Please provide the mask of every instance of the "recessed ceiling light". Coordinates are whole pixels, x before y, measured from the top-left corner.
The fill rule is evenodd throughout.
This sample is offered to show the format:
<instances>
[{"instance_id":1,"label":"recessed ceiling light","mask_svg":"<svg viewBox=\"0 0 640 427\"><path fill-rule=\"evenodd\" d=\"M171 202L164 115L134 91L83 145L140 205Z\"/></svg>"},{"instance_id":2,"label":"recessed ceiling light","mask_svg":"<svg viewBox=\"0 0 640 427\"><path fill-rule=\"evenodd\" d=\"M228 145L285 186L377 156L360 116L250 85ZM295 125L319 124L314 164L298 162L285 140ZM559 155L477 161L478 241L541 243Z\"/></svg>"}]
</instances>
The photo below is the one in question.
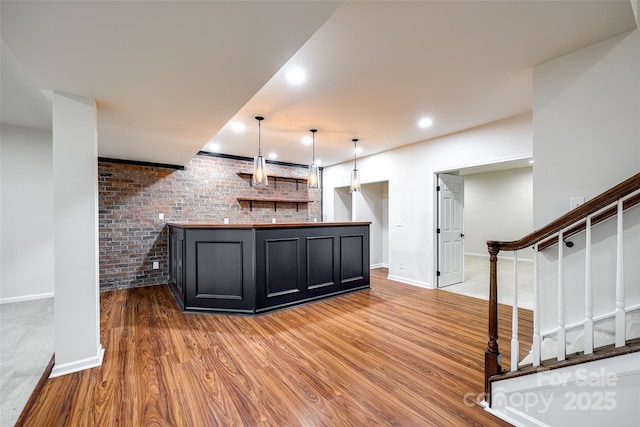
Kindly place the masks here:
<instances>
[{"instance_id":1,"label":"recessed ceiling light","mask_svg":"<svg viewBox=\"0 0 640 427\"><path fill-rule=\"evenodd\" d=\"M210 142L205 146L205 150L207 151L214 152L218 152L221 148L220 144L214 142Z\"/></svg>"},{"instance_id":2,"label":"recessed ceiling light","mask_svg":"<svg viewBox=\"0 0 640 427\"><path fill-rule=\"evenodd\" d=\"M272 152L273 153L269 153L268 156L271 159L276 159L278 157L276 153Z\"/></svg>"},{"instance_id":3,"label":"recessed ceiling light","mask_svg":"<svg viewBox=\"0 0 640 427\"><path fill-rule=\"evenodd\" d=\"M245 126L243 123L239 122L234 122L231 126L231 127L234 132L241 133L245 131Z\"/></svg>"},{"instance_id":4,"label":"recessed ceiling light","mask_svg":"<svg viewBox=\"0 0 640 427\"><path fill-rule=\"evenodd\" d=\"M304 136L301 140L304 145L308 145L312 143L312 138L308 136Z\"/></svg>"},{"instance_id":5,"label":"recessed ceiling light","mask_svg":"<svg viewBox=\"0 0 640 427\"><path fill-rule=\"evenodd\" d=\"M288 70L286 74L286 77L289 83L293 85L299 85L303 84L306 80L306 74L304 70L300 67L295 66Z\"/></svg>"},{"instance_id":6,"label":"recessed ceiling light","mask_svg":"<svg viewBox=\"0 0 640 427\"><path fill-rule=\"evenodd\" d=\"M418 126L422 128L428 128L432 126L433 122L432 118L428 117L423 117L425 118L421 118L418 122Z\"/></svg>"}]
</instances>

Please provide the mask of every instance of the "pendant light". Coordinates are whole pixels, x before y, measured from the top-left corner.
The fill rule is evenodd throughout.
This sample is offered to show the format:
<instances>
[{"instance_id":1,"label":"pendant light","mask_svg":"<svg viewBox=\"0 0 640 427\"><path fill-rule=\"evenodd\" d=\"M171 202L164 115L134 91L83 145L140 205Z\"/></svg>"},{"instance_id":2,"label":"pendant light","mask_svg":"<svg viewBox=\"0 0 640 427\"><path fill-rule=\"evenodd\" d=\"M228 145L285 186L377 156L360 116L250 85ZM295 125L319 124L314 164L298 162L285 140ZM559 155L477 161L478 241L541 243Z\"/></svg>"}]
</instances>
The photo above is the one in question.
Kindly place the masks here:
<instances>
[{"instance_id":1,"label":"pendant light","mask_svg":"<svg viewBox=\"0 0 640 427\"><path fill-rule=\"evenodd\" d=\"M310 132L312 132L312 161L309 167L308 184L308 188L319 188L319 170L318 166L315 162L315 134L317 131L317 129L310 129Z\"/></svg>"},{"instance_id":2,"label":"pendant light","mask_svg":"<svg viewBox=\"0 0 640 427\"><path fill-rule=\"evenodd\" d=\"M352 170L350 184L350 192L361 192L361 187L359 171L357 168L357 146L358 138L352 139L354 145L354 169Z\"/></svg>"},{"instance_id":3,"label":"pendant light","mask_svg":"<svg viewBox=\"0 0 640 427\"><path fill-rule=\"evenodd\" d=\"M259 136L258 155L254 159L254 168L252 180L253 182L253 186L259 187L268 185L268 179L266 171L266 162L264 158L261 154L261 122L265 118L257 115L254 119L258 120L259 128Z\"/></svg>"}]
</instances>

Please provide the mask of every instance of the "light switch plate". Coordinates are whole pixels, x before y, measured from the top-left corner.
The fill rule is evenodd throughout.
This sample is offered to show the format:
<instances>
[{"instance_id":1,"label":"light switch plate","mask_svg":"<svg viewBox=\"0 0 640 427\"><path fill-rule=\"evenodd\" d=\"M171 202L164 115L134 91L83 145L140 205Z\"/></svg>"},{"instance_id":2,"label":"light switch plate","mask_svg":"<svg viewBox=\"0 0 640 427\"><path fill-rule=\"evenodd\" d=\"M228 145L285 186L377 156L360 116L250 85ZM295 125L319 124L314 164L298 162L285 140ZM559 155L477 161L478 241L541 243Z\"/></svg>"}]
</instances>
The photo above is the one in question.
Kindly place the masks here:
<instances>
[{"instance_id":1,"label":"light switch plate","mask_svg":"<svg viewBox=\"0 0 640 427\"><path fill-rule=\"evenodd\" d=\"M585 203L585 197L583 196L578 196L576 197L570 197L570 210L572 210Z\"/></svg>"}]
</instances>

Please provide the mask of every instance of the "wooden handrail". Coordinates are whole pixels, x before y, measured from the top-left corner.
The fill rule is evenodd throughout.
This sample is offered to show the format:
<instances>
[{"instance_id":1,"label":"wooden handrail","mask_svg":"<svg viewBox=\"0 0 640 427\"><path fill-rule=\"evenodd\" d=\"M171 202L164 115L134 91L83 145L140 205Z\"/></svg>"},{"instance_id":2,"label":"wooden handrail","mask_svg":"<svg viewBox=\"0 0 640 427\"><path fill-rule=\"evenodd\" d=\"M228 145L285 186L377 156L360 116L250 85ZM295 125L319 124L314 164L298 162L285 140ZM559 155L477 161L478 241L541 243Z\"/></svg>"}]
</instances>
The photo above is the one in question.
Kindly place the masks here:
<instances>
[{"instance_id":1,"label":"wooden handrail","mask_svg":"<svg viewBox=\"0 0 640 427\"><path fill-rule=\"evenodd\" d=\"M488 241L487 245L496 247L500 250L514 251L533 246L534 244L542 241L563 229L580 220L595 213L625 196L640 188L640 172L580 206L576 208L536 231L516 241L505 242L503 241Z\"/></svg>"},{"instance_id":2,"label":"wooden handrail","mask_svg":"<svg viewBox=\"0 0 640 427\"><path fill-rule=\"evenodd\" d=\"M591 224L594 226L616 215L617 211L616 206L612 206L593 216ZM586 226L586 222L580 222L580 223L565 230L563 236L565 240L585 230ZM636 205L640 204L640 193L623 200L623 210L626 210ZM558 239L556 236L543 241L539 245L539 250L543 250L556 244Z\"/></svg>"},{"instance_id":3,"label":"wooden handrail","mask_svg":"<svg viewBox=\"0 0 640 427\"><path fill-rule=\"evenodd\" d=\"M586 226L583 220L592 214L592 226L615 215L617 211L616 206L607 207L612 204L640 189L640 172L562 216L538 230L516 241L488 241L487 245L490 258L490 276L488 342L485 352L485 391L488 404L491 405L490 378L502 372L501 363L501 356L498 344L498 316L497 275L497 254L502 250L514 251L526 248L538 244L539 251L558 243L558 237L553 235L565 229L564 236L570 237L584 230ZM623 211L640 203L640 193L630 197L623 202Z\"/></svg>"}]
</instances>

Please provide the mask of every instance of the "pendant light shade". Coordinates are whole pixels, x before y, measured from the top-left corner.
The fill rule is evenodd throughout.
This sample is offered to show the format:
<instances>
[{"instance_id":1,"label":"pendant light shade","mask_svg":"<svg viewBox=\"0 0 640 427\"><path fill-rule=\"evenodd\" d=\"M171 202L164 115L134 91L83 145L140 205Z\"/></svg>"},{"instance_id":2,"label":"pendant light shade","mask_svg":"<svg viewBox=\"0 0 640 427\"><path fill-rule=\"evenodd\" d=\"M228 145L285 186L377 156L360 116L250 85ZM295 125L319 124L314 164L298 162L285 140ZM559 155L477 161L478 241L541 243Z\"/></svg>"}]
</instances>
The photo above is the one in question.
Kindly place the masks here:
<instances>
[{"instance_id":1,"label":"pendant light shade","mask_svg":"<svg viewBox=\"0 0 640 427\"><path fill-rule=\"evenodd\" d=\"M319 169L318 165L312 163L309 167L308 188L319 188Z\"/></svg>"},{"instance_id":2,"label":"pendant light shade","mask_svg":"<svg viewBox=\"0 0 640 427\"><path fill-rule=\"evenodd\" d=\"M311 129L310 132L312 132L312 161L309 167L308 184L308 188L319 188L319 170L318 166L315 162L315 134L317 131L317 129Z\"/></svg>"},{"instance_id":3,"label":"pendant light shade","mask_svg":"<svg viewBox=\"0 0 640 427\"><path fill-rule=\"evenodd\" d=\"M350 184L350 192L361 192L361 184L359 171L357 168L357 151L356 153L358 139L352 139L354 146L354 169L352 170Z\"/></svg>"},{"instance_id":4,"label":"pendant light shade","mask_svg":"<svg viewBox=\"0 0 640 427\"><path fill-rule=\"evenodd\" d=\"M268 179L266 169L266 162L264 158L261 154L261 122L265 118L257 115L254 119L258 120L259 128L259 136L258 155L254 159L254 167L252 180L253 182L253 186L259 187L268 185Z\"/></svg>"}]
</instances>

